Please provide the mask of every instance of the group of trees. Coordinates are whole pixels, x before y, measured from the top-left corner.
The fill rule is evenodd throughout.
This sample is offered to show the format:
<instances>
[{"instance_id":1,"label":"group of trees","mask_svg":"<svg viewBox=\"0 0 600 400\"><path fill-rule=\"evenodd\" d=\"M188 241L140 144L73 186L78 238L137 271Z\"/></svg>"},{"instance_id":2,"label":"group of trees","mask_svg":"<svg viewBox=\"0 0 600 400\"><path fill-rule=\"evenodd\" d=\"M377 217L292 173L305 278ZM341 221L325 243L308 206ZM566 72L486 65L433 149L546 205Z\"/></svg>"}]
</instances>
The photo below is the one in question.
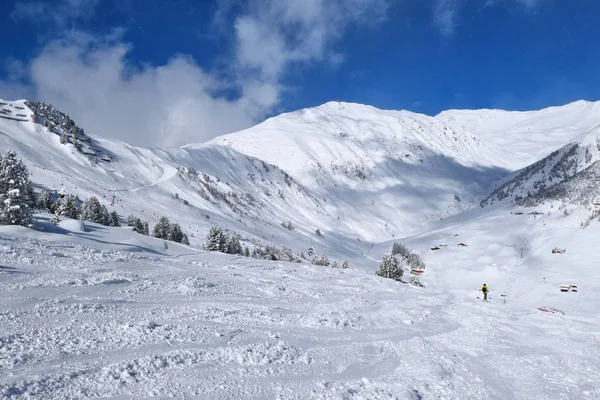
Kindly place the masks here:
<instances>
[{"instance_id":1,"label":"group of trees","mask_svg":"<svg viewBox=\"0 0 600 400\"><path fill-rule=\"evenodd\" d=\"M158 222L154 227L153 232L153 236L157 238L168 240L187 245L189 245L189 241L188 236L184 234L179 224L175 223L171 223L167 217L161 216Z\"/></svg>"},{"instance_id":2,"label":"group of trees","mask_svg":"<svg viewBox=\"0 0 600 400\"><path fill-rule=\"evenodd\" d=\"M425 269L425 264L419 255L410 251L407 247L396 241L393 245L391 254L388 254L384 256L378 270L376 271L376 275L382 277L395 280L400 281L404 273L404 267L416 269ZM417 284L418 280L410 283Z\"/></svg>"},{"instance_id":3,"label":"group of trees","mask_svg":"<svg viewBox=\"0 0 600 400\"><path fill-rule=\"evenodd\" d=\"M239 235L226 233L218 226L213 226L207 235L204 249L210 251L217 251L229 254L236 254L259 259L301 263L303 259L294 256L291 249L287 247L278 247L269 245L263 246L256 243L252 251L247 247L242 247ZM330 262L327 255L324 254L313 257L310 261L313 265L329 266L333 268L349 268L348 261L344 261L340 266L336 261Z\"/></svg>"},{"instance_id":4,"label":"group of trees","mask_svg":"<svg viewBox=\"0 0 600 400\"><path fill-rule=\"evenodd\" d=\"M330 262L328 256L325 254L314 256L311 262L314 265L325 266L329 266L333 268L340 268L345 269L349 268L349 265L347 260L343 261L340 266L337 261Z\"/></svg>"},{"instance_id":5,"label":"group of trees","mask_svg":"<svg viewBox=\"0 0 600 400\"><path fill-rule=\"evenodd\" d=\"M217 251L229 254L236 254L248 256L250 255L249 249L247 247L242 249L239 236L237 235L230 235L223 232L221 228L217 226L213 226L210 230L206 238L206 242L204 248L209 251Z\"/></svg>"},{"instance_id":6,"label":"group of trees","mask_svg":"<svg viewBox=\"0 0 600 400\"><path fill-rule=\"evenodd\" d=\"M143 221L139 218L133 215L129 215L127 218L127 226L132 227L134 231L144 235L149 235L149 225L148 221Z\"/></svg>"},{"instance_id":7,"label":"group of trees","mask_svg":"<svg viewBox=\"0 0 600 400\"><path fill-rule=\"evenodd\" d=\"M21 225L26 226L32 223L32 216L35 209L42 210L53 213L58 216L63 216L74 219L80 219L108 226L116 227L120 226L119 216L116 211L109 212L107 208L97 198L92 196L79 205L80 201L76 196L68 194L60 194L55 201L50 191L46 187L36 196L29 178L29 172L26 166L14 151L10 151L3 157L0 153L0 224ZM160 218L153 231L152 236L185 244L189 244L188 238L177 223L171 223L165 216ZM138 218L130 215L127 219L128 226L133 226L135 231L145 235L149 235L149 225L147 221L142 221Z\"/></svg>"}]
</instances>

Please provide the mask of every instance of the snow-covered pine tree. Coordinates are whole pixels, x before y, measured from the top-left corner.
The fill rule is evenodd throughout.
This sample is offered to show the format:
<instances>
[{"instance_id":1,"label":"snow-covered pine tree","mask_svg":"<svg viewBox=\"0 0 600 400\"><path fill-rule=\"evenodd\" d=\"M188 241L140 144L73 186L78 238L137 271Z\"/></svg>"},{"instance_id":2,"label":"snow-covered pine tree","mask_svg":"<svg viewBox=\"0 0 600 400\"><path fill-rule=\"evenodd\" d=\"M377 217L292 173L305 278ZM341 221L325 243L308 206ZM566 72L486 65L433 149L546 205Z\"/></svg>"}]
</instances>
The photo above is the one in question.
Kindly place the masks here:
<instances>
[{"instance_id":1,"label":"snow-covered pine tree","mask_svg":"<svg viewBox=\"0 0 600 400\"><path fill-rule=\"evenodd\" d=\"M147 221L143 221L141 224L141 229L140 233L141 233L148 236L149 234L149 222Z\"/></svg>"},{"instance_id":2,"label":"snow-covered pine tree","mask_svg":"<svg viewBox=\"0 0 600 400\"><path fill-rule=\"evenodd\" d=\"M169 240L179 243L182 241L184 234L179 224L174 223L170 225L169 234Z\"/></svg>"},{"instance_id":3,"label":"snow-covered pine tree","mask_svg":"<svg viewBox=\"0 0 600 400\"><path fill-rule=\"evenodd\" d=\"M96 197L92 196L84 202L82 206L81 213L81 219L92 222L97 223L104 225L108 225L109 219L108 211L105 206L101 205L99 201Z\"/></svg>"},{"instance_id":4,"label":"snow-covered pine tree","mask_svg":"<svg viewBox=\"0 0 600 400\"><path fill-rule=\"evenodd\" d=\"M73 219L77 219L79 212L77 202L77 198L72 195L65 195L58 199L55 205L55 214L59 216L65 216Z\"/></svg>"},{"instance_id":5,"label":"snow-covered pine tree","mask_svg":"<svg viewBox=\"0 0 600 400\"><path fill-rule=\"evenodd\" d=\"M394 255L389 254L384 256L378 270L375 275L382 277L396 280L400 281L403 275L403 269L400 262Z\"/></svg>"},{"instance_id":6,"label":"snow-covered pine tree","mask_svg":"<svg viewBox=\"0 0 600 400\"><path fill-rule=\"evenodd\" d=\"M402 244L398 242L394 242L392 249L392 255L399 255L402 257L407 257L409 256L411 252L410 251L407 247Z\"/></svg>"},{"instance_id":7,"label":"snow-covered pine tree","mask_svg":"<svg viewBox=\"0 0 600 400\"><path fill-rule=\"evenodd\" d=\"M332 268L339 268L337 261L334 261L332 264Z\"/></svg>"},{"instance_id":8,"label":"snow-covered pine tree","mask_svg":"<svg viewBox=\"0 0 600 400\"><path fill-rule=\"evenodd\" d=\"M149 235L149 225L147 221L143 221L139 218L134 216L135 215L129 215L127 218L127 226L133 227L135 231L141 234L148 235Z\"/></svg>"},{"instance_id":9,"label":"snow-covered pine tree","mask_svg":"<svg viewBox=\"0 0 600 400\"><path fill-rule=\"evenodd\" d=\"M21 160L19 159L14 151L9 151L6 156L0 159L0 223L4 224L19 225L29 225L32 221L33 208L35 203L35 197L27 168Z\"/></svg>"},{"instance_id":10,"label":"snow-covered pine tree","mask_svg":"<svg viewBox=\"0 0 600 400\"><path fill-rule=\"evenodd\" d=\"M101 204L100 210L101 220L99 223L106 226L110 226L110 214L107 209L106 206L102 205Z\"/></svg>"},{"instance_id":11,"label":"snow-covered pine tree","mask_svg":"<svg viewBox=\"0 0 600 400\"><path fill-rule=\"evenodd\" d=\"M118 213L115 211L114 211L109 214L109 224L107 225L114 227L118 227L120 226Z\"/></svg>"},{"instance_id":12,"label":"snow-covered pine tree","mask_svg":"<svg viewBox=\"0 0 600 400\"><path fill-rule=\"evenodd\" d=\"M230 254L242 254L242 249L239 238L235 235L226 235L226 241L227 253Z\"/></svg>"},{"instance_id":13,"label":"snow-covered pine tree","mask_svg":"<svg viewBox=\"0 0 600 400\"><path fill-rule=\"evenodd\" d=\"M138 218L133 215L129 215L127 218L127 226L130 227L136 227L136 223L138 219Z\"/></svg>"},{"instance_id":14,"label":"snow-covered pine tree","mask_svg":"<svg viewBox=\"0 0 600 400\"><path fill-rule=\"evenodd\" d=\"M243 254L246 257L250 257L250 252L248 247L244 247Z\"/></svg>"},{"instance_id":15,"label":"snow-covered pine tree","mask_svg":"<svg viewBox=\"0 0 600 400\"><path fill-rule=\"evenodd\" d=\"M170 224L170 223L167 217L163 216L162 215L159 219L158 223L154 226L153 232L153 236L157 238L169 240Z\"/></svg>"},{"instance_id":16,"label":"snow-covered pine tree","mask_svg":"<svg viewBox=\"0 0 600 400\"><path fill-rule=\"evenodd\" d=\"M226 247L225 236L222 231L220 227L216 226L213 226L207 235L206 240L205 249L208 251L223 251Z\"/></svg>"},{"instance_id":17,"label":"snow-covered pine tree","mask_svg":"<svg viewBox=\"0 0 600 400\"><path fill-rule=\"evenodd\" d=\"M326 254L322 254L318 256L315 256L311 261L313 265L328 266L330 265L330 262L327 255Z\"/></svg>"},{"instance_id":18,"label":"snow-covered pine tree","mask_svg":"<svg viewBox=\"0 0 600 400\"><path fill-rule=\"evenodd\" d=\"M349 267L349 265L348 260L344 260L341 266L342 269L348 269Z\"/></svg>"},{"instance_id":19,"label":"snow-covered pine tree","mask_svg":"<svg viewBox=\"0 0 600 400\"><path fill-rule=\"evenodd\" d=\"M37 207L41 210L47 211L51 211L53 208L53 202L49 191L48 188L44 187L40 193L37 200Z\"/></svg>"}]
</instances>

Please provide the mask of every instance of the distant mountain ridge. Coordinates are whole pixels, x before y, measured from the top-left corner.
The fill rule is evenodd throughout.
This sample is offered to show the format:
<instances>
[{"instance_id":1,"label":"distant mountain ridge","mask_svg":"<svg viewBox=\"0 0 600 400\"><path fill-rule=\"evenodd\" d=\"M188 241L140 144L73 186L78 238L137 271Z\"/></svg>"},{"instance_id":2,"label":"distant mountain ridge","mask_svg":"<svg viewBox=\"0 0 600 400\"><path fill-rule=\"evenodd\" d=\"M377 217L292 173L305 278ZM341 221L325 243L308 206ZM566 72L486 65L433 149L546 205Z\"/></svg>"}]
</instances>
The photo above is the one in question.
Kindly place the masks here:
<instances>
[{"instance_id":1,"label":"distant mountain ridge","mask_svg":"<svg viewBox=\"0 0 600 400\"><path fill-rule=\"evenodd\" d=\"M584 135L590 146L597 135L594 125L600 123L599 103L576 103L561 107L525 113L517 113L494 110L464 111L451 110L434 117L403 111L380 110L366 105L334 102L277 116L247 130L219 137L205 143L167 149L147 149L100 137L90 137L65 114L42 102L2 102L5 108L25 107L22 122L0 117L0 151L15 150L30 167L37 190L44 186L86 198L95 195L106 205L115 208L122 217L133 214L154 223L162 214L181 225L193 245L201 245L209 228L215 224L243 235L248 239L289 246L297 253L313 247L317 252L367 254L372 243L404 236L426 228L430 223L475 207L526 194L523 182L542 178L532 175L538 166L519 172L533 156L524 150L533 148L532 154L543 153L534 162ZM553 155L552 161L546 161L545 176L559 182L547 168L560 162ZM567 172L572 176L582 172L582 163L577 161L578 167ZM346 249L336 249L340 239L347 242ZM559 154L570 152L564 147Z\"/></svg>"}]
</instances>

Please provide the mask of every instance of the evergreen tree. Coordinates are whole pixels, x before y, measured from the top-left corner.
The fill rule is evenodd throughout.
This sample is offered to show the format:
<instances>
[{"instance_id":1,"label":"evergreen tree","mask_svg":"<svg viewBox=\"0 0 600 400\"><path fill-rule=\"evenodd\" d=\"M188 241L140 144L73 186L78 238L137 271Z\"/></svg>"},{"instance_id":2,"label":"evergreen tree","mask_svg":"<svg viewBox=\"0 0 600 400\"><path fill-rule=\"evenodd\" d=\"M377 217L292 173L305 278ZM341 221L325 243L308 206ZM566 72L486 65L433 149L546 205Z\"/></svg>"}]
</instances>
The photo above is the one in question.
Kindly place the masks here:
<instances>
[{"instance_id":1,"label":"evergreen tree","mask_svg":"<svg viewBox=\"0 0 600 400\"><path fill-rule=\"evenodd\" d=\"M171 224L169 231L169 240L179 243L181 243L184 235L179 224L173 223L175 224Z\"/></svg>"},{"instance_id":2,"label":"evergreen tree","mask_svg":"<svg viewBox=\"0 0 600 400\"><path fill-rule=\"evenodd\" d=\"M347 260L344 260L341 267L343 269L347 269L349 268L349 264Z\"/></svg>"},{"instance_id":3,"label":"evergreen tree","mask_svg":"<svg viewBox=\"0 0 600 400\"><path fill-rule=\"evenodd\" d=\"M205 249L209 251L219 251L224 252L226 249L225 235L223 233L220 227L216 226L213 226L207 235L206 240Z\"/></svg>"},{"instance_id":4,"label":"evergreen tree","mask_svg":"<svg viewBox=\"0 0 600 400\"><path fill-rule=\"evenodd\" d=\"M389 254L384 256L377 272L376 271L376 275L382 277L395 280L400 281L403 275L403 269L400 262L394 255Z\"/></svg>"},{"instance_id":5,"label":"evergreen tree","mask_svg":"<svg viewBox=\"0 0 600 400\"><path fill-rule=\"evenodd\" d=\"M111 217L106 207L100 203L97 198L92 196L84 202L81 212L81 219L92 222L101 224L107 226L111 226ZM117 217L117 223L118 221L118 215Z\"/></svg>"},{"instance_id":6,"label":"evergreen tree","mask_svg":"<svg viewBox=\"0 0 600 400\"><path fill-rule=\"evenodd\" d=\"M141 225L141 229L140 233L141 233L148 236L149 234L149 222L147 221L143 221Z\"/></svg>"},{"instance_id":7,"label":"evergreen tree","mask_svg":"<svg viewBox=\"0 0 600 400\"><path fill-rule=\"evenodd\" d=\"M332 265L332 268L337 268L339 267L337 261L334 261Z\"/></svg>"},{"instance_id":8,"label":"evergreen tree","mask_svg":"<svg viewBox=\"0 0 600 400\"><path fill-rule=\"evenodd\" d=\"M77 219L78 213L77 198L72 195L65 195L58 199L55 205L55 214L59 216L65 216L69 218Z\"/></svg>"},{"instance_id":9,"label":"evergreen tree","mask_svg":"<svg viewBox=\"0 0 600 400\"><path fill-rule=\"evenodd\" d=\"M127 226L133 227L135 232L146 235L149 235L149 225L147 221L143 221L139 218L134 216L135 215L129 215L127 218Z\"/></svg>"},{"instance_id":10,"label":"evergreen tree","mask_svg":"<svg viewBox=\"0 0 600 400\"><path fill-rule=\"evenodd\" d=\"M408 257L410 254L410 250L405 246L398 242L393 243L392 251L392 255L399 255L402 257Z\"/></svg>"},{"instance_id":11,"label":"evergreen tree","mask_svg":"<svg viewBox=\"0 0 600 400\"><path fill-rule=\"evenodd\" d=\"M106 206L102 205L101 204L100 211L100 221L97 223L99 223L106 226L111 226L110 223L110 214L107 209Z\"/></svg>"},{"instance_id":12,"label":"evergreen tree","mask_svg":"<svg viewBox=\"0 0 600 400\"><path fill-rule=\"evenodd\" d=\"M319 256L315 256L312 261L312 264L316 265L325 266L329 266L330 264L330 262L327 255L325 254L323 254Z\"/></svg>"},{"instance_id":13,"label":"evergreen tree","mask_svg":"<svg viewBox=\"0 0 600 400\"><path fill-rule=\"evenodd\" d=\"M167 217L161 216L158 222L155 226L153 230L153 236L157 238L169 240L170 227L170 223Z\"/></svg>"},{"instance_id":14,"label":"evergreen tree","mask_svg":"<svg viewBox=\"0 0 600 400\"><path fill-rule=\"evenodd\" d=\"M136 227L136 223L138 220L138 218L133 215L129 215L126 220L127 222L127 226L130 227Z\"/></svg>"},{"instance_id":15,"label":"evergreen tree","mask_svg":"<svg viewBox=\"0 0 600 400\"><path fill-rule=\"evenodd\" d=\"M242 253L242 248L239 239L236 235L226 235L226 252L229 254L237 254L241 255Z\"/></svg>"},{"instance_id":16,"label":"evergreen tree","mask_svg":"<svg viewBox=\"0 0 600 400\"><path fill-rule=\"evenodd\" d=\"M248 247L244 247L243 254L246 257L250 257L250 252Z\"/></svg>"},{"instance_id":17,"label":"evergreen tree","mask_svg":"<svg viewBox=\"0 0 600 400\"><path fill-rule=\"evenodd\" d=\"M35 198L32 185L29 179L29 173L27 168L21 160L19 159L14 151L9 151L6 156L0 159L0 223L25 226L31 223Z\"/></svg>"},{"instance_id":18,"label":"evergreen tree","mask_svg":"<svg viewBox=\"0 0 600 400\"><path fill-rule=\"evenodd\" d=\"M120 225L119 221L119 217L116 211L114 211L109 214L109 224L107 225L114 227L119 227Z\"/></svg>"},{"instance_id":19,"label":"evergreen tree","mask_svg":"<svg viewBox=\"0 0 600 400\"><path fill-rule=\"evenodd\" d=\"M41 210L50 211L53 209L53 202L49 191L45 186L42 191L40 193L38 197L37 203L37 207Z\"/></svg>"}]
</instances>

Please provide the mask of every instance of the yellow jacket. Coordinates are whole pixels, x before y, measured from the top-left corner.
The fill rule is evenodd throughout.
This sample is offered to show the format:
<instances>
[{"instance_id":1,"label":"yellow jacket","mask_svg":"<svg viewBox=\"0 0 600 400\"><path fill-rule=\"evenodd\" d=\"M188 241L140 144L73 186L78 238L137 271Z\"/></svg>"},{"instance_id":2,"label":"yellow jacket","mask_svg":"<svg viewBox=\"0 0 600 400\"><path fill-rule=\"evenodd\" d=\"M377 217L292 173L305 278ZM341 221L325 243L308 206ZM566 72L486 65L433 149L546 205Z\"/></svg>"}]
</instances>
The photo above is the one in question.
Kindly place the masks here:
<instances>
[{"instance_id":1,"label":"yellow jacket","mask_svg":"<svg viewBox=\"0 0 600 400\"><path fill-rule=\"evenodd\" d=\"M484 293L490 292L489 291L489 290L487 286L485 284L480 290Z\"/></svg>"}]
</instances>

